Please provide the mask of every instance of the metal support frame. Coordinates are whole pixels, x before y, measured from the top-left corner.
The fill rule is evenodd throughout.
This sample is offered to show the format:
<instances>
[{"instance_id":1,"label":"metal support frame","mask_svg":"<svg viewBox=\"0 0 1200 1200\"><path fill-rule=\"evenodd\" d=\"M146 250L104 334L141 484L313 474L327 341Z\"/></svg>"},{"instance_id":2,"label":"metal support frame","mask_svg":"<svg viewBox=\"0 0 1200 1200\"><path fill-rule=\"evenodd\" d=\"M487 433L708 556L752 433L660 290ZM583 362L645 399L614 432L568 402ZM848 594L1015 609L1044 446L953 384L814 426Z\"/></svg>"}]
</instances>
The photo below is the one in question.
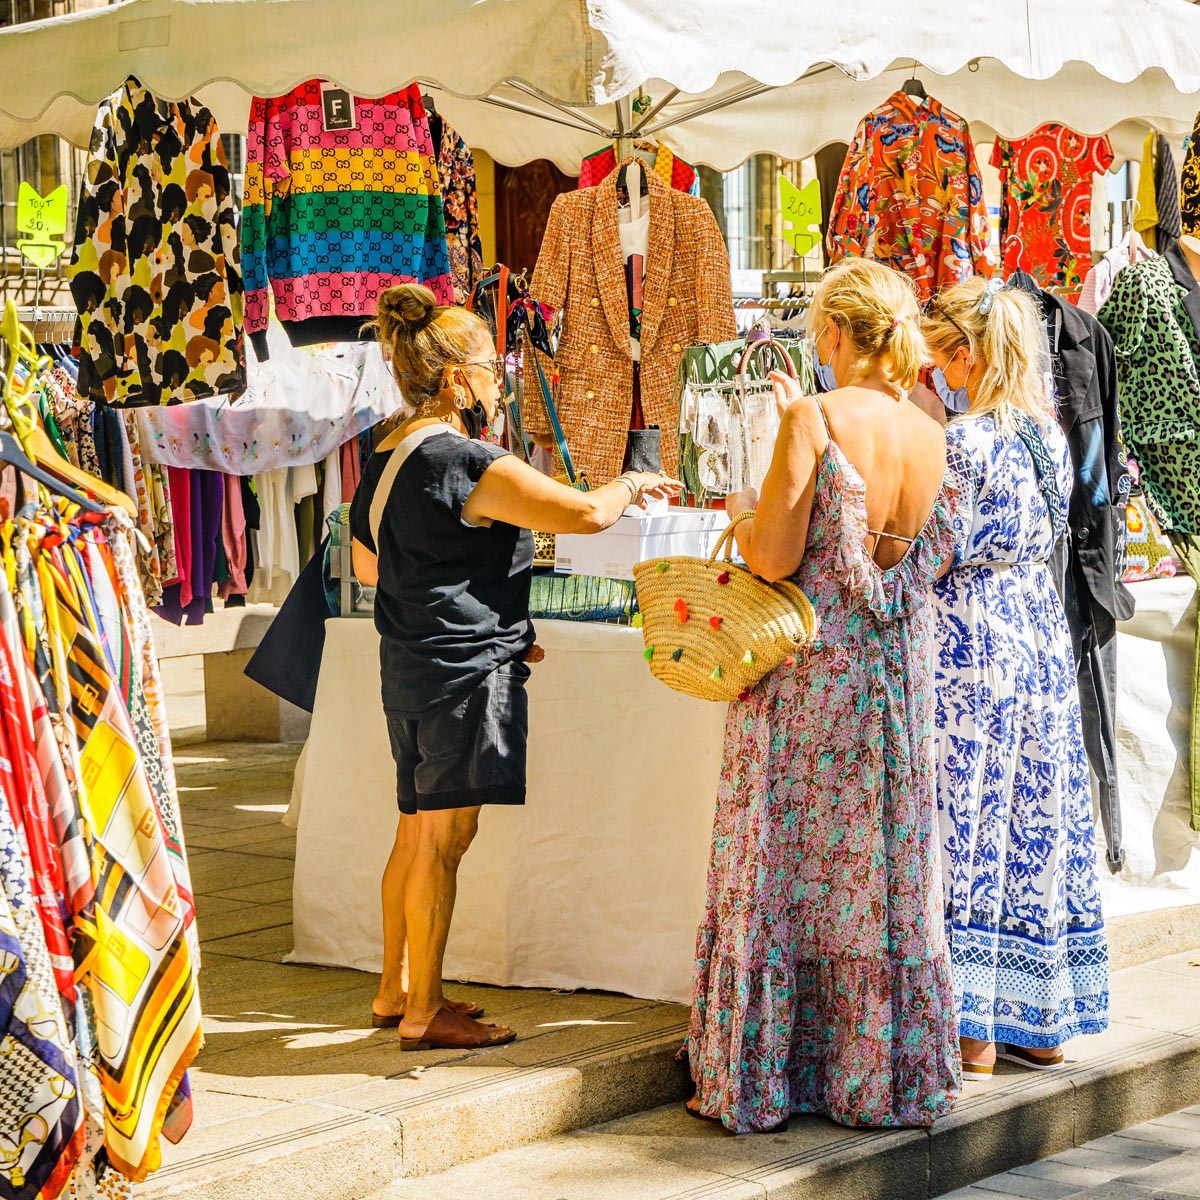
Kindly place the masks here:
<instances>
[{"instance_id":1,"label":"metal support frame","mask_svg":"<svg viewBox=\"0 0 1200 1200\"><path fill-rule=\"evenodd\" d=\"M673 87L644 114L635 120L632 95L623 96L614 102L614 127L610 128L577 109L549 99L524 83L509 81L506 86L536 101L546 108L537 108L492 94L477 98L490 105L608 139L615 143L618 160L628 157L639 138L653 137L670 128L700 116L727 108L777 89L775 84L750 83L724 96L683 109L665 119L660 119L680 94L680 89ZM807 79L834 70L845 70L836 64L823 64L809 69L802 78ZM420 87L438 91L446 90L432 81L419 81Z\"/></svg>"},{"instance_id":2,"label":"metal support frame","mask_svg":"<svg viewBox=\"0 0 1200 1200\"><path fill-rule=\"evenodd\" d=\"M615 104L616 130L615 138L616 156L618 161L622 161L632 153L634 144L632 109L632 97L626 96L617 100Z\"/></svg>"}]
</instances>

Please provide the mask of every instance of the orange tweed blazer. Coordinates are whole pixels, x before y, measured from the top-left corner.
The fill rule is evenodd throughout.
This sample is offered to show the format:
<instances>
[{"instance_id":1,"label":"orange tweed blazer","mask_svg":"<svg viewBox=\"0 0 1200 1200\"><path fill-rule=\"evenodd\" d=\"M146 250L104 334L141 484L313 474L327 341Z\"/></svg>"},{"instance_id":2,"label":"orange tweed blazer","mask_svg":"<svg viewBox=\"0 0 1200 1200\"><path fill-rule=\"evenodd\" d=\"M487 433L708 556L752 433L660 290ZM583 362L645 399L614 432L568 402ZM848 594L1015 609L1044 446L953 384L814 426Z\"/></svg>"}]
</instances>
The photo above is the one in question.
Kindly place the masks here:
<instances>
[{"instance_id":1,"label":"orange tweed blazer","mask_svg":"<svg viewBox=\"0 0 1200 1200\"><path fill-rule=\"evenodd\" d=\"M575 467L595 486L608 482L622 470L632 406L633 370L625 263L620 243L615 172L597 186L558 196L553 204L531 285L532 295L562 312L561 336L553 368L558 372L557 407ZM675 473L678 454L678 415L674 401L675 375L684 350L693 343L729 341L736 336L728 255L717 224L706 202L669 188L655 173L646 169L649 209L649 241L644 275L640 365L641 399L646 423L661 426L663 462L668 473ZM534 400L525 416L528 431L541 435L550 433L545 406Z\"/></svg>"}]
</instances>

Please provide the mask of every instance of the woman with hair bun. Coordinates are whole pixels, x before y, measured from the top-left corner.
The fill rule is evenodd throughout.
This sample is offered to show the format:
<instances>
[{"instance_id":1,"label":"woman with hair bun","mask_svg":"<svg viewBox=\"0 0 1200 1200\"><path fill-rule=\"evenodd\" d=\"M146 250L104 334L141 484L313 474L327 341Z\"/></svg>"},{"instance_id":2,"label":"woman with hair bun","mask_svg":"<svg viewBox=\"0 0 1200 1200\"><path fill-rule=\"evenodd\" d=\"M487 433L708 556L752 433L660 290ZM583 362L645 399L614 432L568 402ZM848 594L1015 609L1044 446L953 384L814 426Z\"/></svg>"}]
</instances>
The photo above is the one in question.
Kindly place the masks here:
<instances>
[{"instance_id":1,"label":"woman with hair bun","mask_svg":"<svg viewBox=\"0 0 1200 1200\"><path fill-rule=\"evenodd\" d=\"M933 740L934 579L954 547L942 428L907 398L927 355L914 288L907 278L877 263L848 259L826 273L813 298L810 329L828 395L808 397L782 375L773 376L783 419L761 500L751 490L727 498L730 516L752 513L734 532L749 569L768 580L793 579L811 599L818 618L817 639L730 706L712 842L706 911L699 931L688 1051L696 1093L687 1110L739 1132L774 1130L795 1113L818 1113L854 1126L927 1126L950 1109L959 1089L959 1074L949 957L944 935L936 821Z\"/></svg>"},{"instance_id":2,"label":"woman with hair bun","mask_svg":"<svg viewBox=\"0 0 1200 1200\"><path fill-rule=\"evenodd\" d=\"M536 657L528 606L533 555L532 527L552 533L594 533L613 525L629 505L679 493L681 485L664 475L628 472L586 494L555 482L494 444L478 440L485 422L495 430L502 420L499 391L505 372L484 321L462 308L439 307L427 287L409 283L383 292L378 304L378 332L402 392L417 411L380 444L365 470L350 513L355 574L376 589L375 622L381 637L382 696L397 773L398 828L383 880L384 970L372 1013L375 1026L398 1027L403 1049L470 1049L512 1041L512 1029L480 1023L481 1010L443 997L442 964L455 898L458 865L475 835L482 805L524 803L528 706L524 686Z\"/></svg>"},{"instance_id":3,"label":"woman with hair bun","mask_svg":"<svg viewBox=\"0 0 1200 1200\"><path fill-rule=\"evenodd\" d=\"M939 805L949 934L965 1078L990 1076L998 1056L1032 1069L1053 1070L1064 1066L1063 1044L1071 1037L1105 1030L1108 1020L1108 953L1098 890L1094 819L1069 630L1049 565L1056 541L1065 531L1073 475L1066 439L1055 418L1045 326L1034 299L1017 290L974 278L932 298L923 326L936 367L935 385L956 417L947 428L948 455L957 492L955 563L936 589L939 636L936 723Z\"/></svg>"}]
</instances>

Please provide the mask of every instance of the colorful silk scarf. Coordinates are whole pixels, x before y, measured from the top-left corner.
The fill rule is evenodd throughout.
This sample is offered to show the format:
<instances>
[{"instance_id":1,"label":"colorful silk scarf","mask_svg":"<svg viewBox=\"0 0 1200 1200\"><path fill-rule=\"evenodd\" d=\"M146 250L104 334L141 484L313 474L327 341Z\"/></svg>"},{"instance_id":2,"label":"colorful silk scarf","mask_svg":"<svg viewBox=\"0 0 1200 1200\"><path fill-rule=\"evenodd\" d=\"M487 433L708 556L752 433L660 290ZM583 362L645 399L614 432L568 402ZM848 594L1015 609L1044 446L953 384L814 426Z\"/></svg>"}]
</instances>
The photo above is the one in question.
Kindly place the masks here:
<instances>
[{"instance_id":1,"label":"colorful silk scarf","mask_svg":"<svg viewBox=\"0 0 1200 1200\"><path fill-rule=\"evenodd\" d=\"M94 895L74 916L73 937L77 979L85 984L95 1035L93 1062L103 1092L106 1157L121 1173L138 1182L160 1164L159 1138L166 1113L202 1040L194 961L184 930L190 903L179 894L171 844L182 859L182 843L167 833L141 751L156 741L135 733L122 684L135 691L132 672L121 671L130 655L124 643L110 659L95 590L107 598L112 589L98 546L87 551L87 534L29 530L17 543L15 574L22 590L22 629L53 723L57 717L65 775L73 784L87 844ZM93 556L98 572L89 577L84 553Z\"/></svg>"},{"instance_id":2,"label":"colorful silk scarf","mask_svg":"<svg viewBox=\"0 0 1200 1200\"><path fill-rule=\"evenodd\" d=\"M10 813L15 802L15 778L6 762L0 770L0 1194L22 1200L59 1196L67 1184L83 1146L84 1128L76 1081L76 1063L36 902L29 886L27 847Z\"/></svg>"}]
</instances>

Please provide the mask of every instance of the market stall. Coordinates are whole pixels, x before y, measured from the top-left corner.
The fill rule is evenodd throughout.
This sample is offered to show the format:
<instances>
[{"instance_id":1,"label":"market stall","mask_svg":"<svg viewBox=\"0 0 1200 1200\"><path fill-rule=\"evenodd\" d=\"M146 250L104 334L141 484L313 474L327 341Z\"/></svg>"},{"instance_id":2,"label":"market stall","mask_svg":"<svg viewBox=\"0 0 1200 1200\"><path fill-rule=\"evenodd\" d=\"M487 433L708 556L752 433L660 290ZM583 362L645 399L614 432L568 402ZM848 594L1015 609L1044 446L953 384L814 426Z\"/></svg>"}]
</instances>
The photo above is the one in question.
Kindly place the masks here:
<instances>
[{"instance_id":1,"label":"market stall","mask_svg":"<svg viewBox=\"0 0 1200 1200\"><path fill-rule=\"evenodd\" d=\"M93 670L108 646L137 643L145 695L111 670L109 715L137 751L159 819L114 804L125 824L171 832L178 822L167 745L155 747L161 695L142 618L146 599L201 617L215 587L254 597L243 556L251 528L242 481L270 461L255 494L272 512L256 538L263 599L282 598L323 515L337 510L362 466L365 427L401 407L380 358L357 345L382 291L400 281L424 281L445 304L461 301L477 280L469 145L510 163L544 156L598 185L561 198L532 285L570 318L555 364L564 419L598 483L614 474L643 401L672 464L681 408L676 371L710 390L738 372L727 253L692 163L731 167L758 150L799 158L853 136L827 237L830 253L872 255L915 277L924 294L993 264L974 142L995 141L1005 180L1005 268L1045 267L1032 281L1048 316L1082 284L1090 196L1079 175L1101 176L1114 157L1148 156L1155 204L1170 205L1156 175L1174 156L1142 140L1148 130L1178 142L1194 122L1200 89L1200 9L1181 0L1045 0L969 6L949 37L944 3L912 0L898 23L889 5L805 5L695 3L670 16L656 0L419 0L397 21L394 5L313 0L132 0L0 33L0 147L52 132L90 149L71 253L74 367L25 349L43 426L60 434L62 457L94 482L132 484L138 541L121 525L130 612L97 602L111 628L71 642L80 670ZM724 708L682 699L650 678L637 631L617 625L542 620L546 659L532 678L529 806L485 814L484 835L465 860L447 974L504 984L605 988L686 1001L721 751ZM378 637L368 619L329 620L310 741L297 782L296 959L378 968L378 880L395 827L393 770L376 686ZM1136 612L1116 633L1122 680L1115 697L1128 857L1118 875L1101 871L1110 914L1200 900L1196 791L1187 760L1196 606L1193 585L1183 575L1133 584ZM932 180L930 207L951 232L935 264L913 236L875 239L875 184L900 146ZM154 1168L164 1113L200 1033L194 988L183 1027L169 1030L166 1012L146 1012L148 1046L166 1031L179 1045L157 1070L158 1092L111 1162L132 1178ZM193 937L182 846L172 838L156 861L176 856L147 910L171 914L171 949L190 988ZM1095 430L1086 474L1095 485L1097 451L1113 471L1103 504L1121 508L1112 379L1098 408L1077 411L1071 428ZM309 345L334 340L328 408L297 424L287 402L293 379L312 373ZM119 1113L89 1097L87 1129L78 1105L62 1115L63 1143L120 1146ZM34 965L70 962L65 930L24 927L11 942ZM1070 197L1043 209L1057 225L1032 250L1021 230L1040 185L1070 179ZM1141 424L1147 497L1166 520L1173 478L1153 456L1152 421ZM221 134L248 136L241 210ZM1034 179L1026 151L1054 143L1053 170ZM698 484L716 496L730 489L732 457ZM70 762L47 779L47 789L96 779ZM628 251L618 230L618 206L646 230ZM1186 253L1171 268L1188 296L1200 288ZM258 403L262 422L221 419L231 406ZM645 213L618 161L644 176ZM1164 440L1194 445L1194 426L1181 421ZM58 1027L51 1051L75 1054L72 1035ZM110 580L99 556L75 579ZM177 519L164 523L167 480L179 499ZM1055 366L1069 390L1082 356ZM105 933L110 967L128 946ZM64 1000L76 985L68 969L55 980ZM115 1052L102 1082L120 1089ZM1142 265L1127 253L1114 282Z\"/></svg>"},{"instance_id":2,"label":"market stall","mask_svg":"<svg viewBox=\"0 0 1200 1200\"><path fill-rule=\"evenodd\" d=\"M701 912L726 706L685 699L662 686L644 669L637 630L542 621L537 630L548 655L530 680L530 798L525 808L486 810L479 836L461 867L457 906L446 958L447 977L500 985L596 988L689 1003L695 933ZM378 636L368 619L331 620L304 768L297 777L298 828L293 960L379 971L383 959L378 885L395 830L394 769L377 688ZM1122 673L1118 701L1121 777L1129 861L1120 876L1099 867L1105 908L1110 917L1200 902L1200 859L1188 821L1187 750L1196 608L1196 585L1184 577L1137 585L1138 611L1117 636Z\"/></svg>"}]
</instances>

